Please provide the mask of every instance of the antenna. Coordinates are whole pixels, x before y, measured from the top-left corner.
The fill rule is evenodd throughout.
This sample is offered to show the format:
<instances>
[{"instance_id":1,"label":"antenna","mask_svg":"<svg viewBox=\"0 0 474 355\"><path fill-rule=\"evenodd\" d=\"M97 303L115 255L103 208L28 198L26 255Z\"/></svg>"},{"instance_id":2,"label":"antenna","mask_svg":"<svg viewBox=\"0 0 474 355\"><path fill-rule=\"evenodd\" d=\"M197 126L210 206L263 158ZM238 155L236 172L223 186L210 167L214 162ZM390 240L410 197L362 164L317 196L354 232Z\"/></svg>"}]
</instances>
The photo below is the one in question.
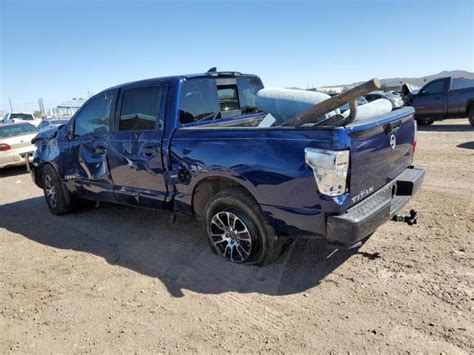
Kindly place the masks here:
<instances>
[{"instance_id":1,"label":"antenna","mask_svg":"<svg viewBox=\"0 0 474 355\"><path fill-rule=\"evenodd\" d=\"M217 67L212 67L206 72L209 73L213 73L217 71Z\"/></svg>"}]
</instances>

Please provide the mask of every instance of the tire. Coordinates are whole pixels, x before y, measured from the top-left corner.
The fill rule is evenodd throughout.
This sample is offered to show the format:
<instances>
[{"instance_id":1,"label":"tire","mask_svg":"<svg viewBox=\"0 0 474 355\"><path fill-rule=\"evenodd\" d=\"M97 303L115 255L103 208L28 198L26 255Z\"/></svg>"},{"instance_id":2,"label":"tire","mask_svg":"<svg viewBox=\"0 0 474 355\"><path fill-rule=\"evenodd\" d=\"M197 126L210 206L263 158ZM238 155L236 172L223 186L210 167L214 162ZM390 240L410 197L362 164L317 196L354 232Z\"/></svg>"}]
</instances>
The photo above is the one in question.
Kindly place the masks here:
<instances>
[{"instance_id":1,"label":"tire","mask_svg":"<svg viewBox=\"0 0 474 355\"><path fill-rule=\"evenodd\" d=\"M470 125L474 127L474 104L471 104L469 108L468 115L468 117Z\"/></svg>"},{"instance_id":2,"label":"tire","mask_svg":"<svg viewBox=\"0 0 474 355\"><path fill-rule=\"evenodd\" d=\"M418 125L430 125L434 123L434 121L426 120L417 120Z\"/></svg>"},{"instance_id":3,"label":"tire","mask_svg":"<svg viewBox=\"0 0 474 355\"><path fill-rule=\"evenodd\" d=\"M51 213L57 215L62 215L72 212L75 201L75 199L69 192L61 181L55 169L50 165L46 165L41 171L41 176L43 189L46 202Z\"/></svg>"},{"instance_id":4,"label":"tire","mask_svg":"<svg viewBox=\"0 0 474 355\"><path fill-rule=\"evenodd\" d=\"M282 243L264 219L259 204L242 188L232 188L216 193L209 201L206 207L203 222L208 241L213 252L231 262L255 265L264 265L272 263L281 253Z\"/></svg>"}]
</instances>

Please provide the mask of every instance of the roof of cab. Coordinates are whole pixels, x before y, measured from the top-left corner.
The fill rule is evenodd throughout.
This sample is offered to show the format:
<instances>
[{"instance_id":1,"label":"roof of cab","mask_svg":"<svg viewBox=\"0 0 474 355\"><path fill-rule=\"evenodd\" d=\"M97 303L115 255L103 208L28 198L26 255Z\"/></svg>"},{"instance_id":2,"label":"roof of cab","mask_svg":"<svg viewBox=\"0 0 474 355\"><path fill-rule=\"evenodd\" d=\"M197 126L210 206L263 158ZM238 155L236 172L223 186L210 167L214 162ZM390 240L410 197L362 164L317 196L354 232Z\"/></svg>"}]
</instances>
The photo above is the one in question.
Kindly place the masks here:
<instances>
[{"instance_id":1,"label":"roof of cab","mask_svg":"<svg viewBox=\"0 0 474 355\"><path fill-rule=\"evenodd\" d=\"M146 79L135 81L125 83L114 86L101 91L100 93L129 86L134 86L147 85L160 82L168 82L176 80L189 79L203 78L218 77L231 77L246 76L257 77L256 75L250 74L245 74L235 71L222 71L220 72L217 71L213 72L201 73L169 76L161 77Z\"/></svg>"}]
</instances>

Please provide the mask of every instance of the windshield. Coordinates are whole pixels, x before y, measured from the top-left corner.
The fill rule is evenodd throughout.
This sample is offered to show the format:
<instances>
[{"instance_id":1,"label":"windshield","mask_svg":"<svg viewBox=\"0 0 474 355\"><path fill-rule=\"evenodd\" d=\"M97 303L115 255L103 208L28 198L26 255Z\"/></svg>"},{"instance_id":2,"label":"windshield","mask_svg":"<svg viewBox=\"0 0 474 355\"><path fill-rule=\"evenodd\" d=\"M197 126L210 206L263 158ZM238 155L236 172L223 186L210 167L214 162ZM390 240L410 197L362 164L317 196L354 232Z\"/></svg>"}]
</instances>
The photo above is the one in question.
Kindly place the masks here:
<instances>
[{"instance_id":1,"label":"windshield","mask_svg":"<svg viewBox=\"0 0 474 355\"><path fill-rule=\"evenodd\" d=\"M37 132L37 130L33 125L29 124L16 124L14 125L0 126L0 138L6 138L21 135L31 134Z\"/></svg>"},{"instance_id":2,"label":"windshield","mask_svg":"<svg viewBox=\"0 0 474 355\"><path fill-rule=\"evenodd\" d=\"M15 119L19 120L32 121L34 120L34 118L32 114L15 113L11 113L10 115L10 119Z\"/></svg>"}]
</instances>

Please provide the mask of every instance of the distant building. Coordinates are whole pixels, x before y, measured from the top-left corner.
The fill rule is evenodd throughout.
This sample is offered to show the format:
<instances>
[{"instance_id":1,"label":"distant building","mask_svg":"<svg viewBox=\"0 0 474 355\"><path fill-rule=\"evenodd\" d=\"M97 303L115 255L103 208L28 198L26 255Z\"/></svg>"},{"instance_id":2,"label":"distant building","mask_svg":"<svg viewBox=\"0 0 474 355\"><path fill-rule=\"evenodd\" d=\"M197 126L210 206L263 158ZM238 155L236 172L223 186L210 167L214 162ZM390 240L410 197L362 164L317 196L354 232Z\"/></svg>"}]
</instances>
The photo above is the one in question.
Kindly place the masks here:
<instances>
[{"instance_id":1,"label":"distant building","mask_svg":"<svg viewBox=\"0 0 474 355\"><path fill-rule=\"evenodd\" d=\"M71 100L69 100L62 103L56 107L57 115L62 116L62 117L66 116L70 117L71 116L83 105L86 100L81 98L74 98Z\"/></svg>"}]
</instances>

